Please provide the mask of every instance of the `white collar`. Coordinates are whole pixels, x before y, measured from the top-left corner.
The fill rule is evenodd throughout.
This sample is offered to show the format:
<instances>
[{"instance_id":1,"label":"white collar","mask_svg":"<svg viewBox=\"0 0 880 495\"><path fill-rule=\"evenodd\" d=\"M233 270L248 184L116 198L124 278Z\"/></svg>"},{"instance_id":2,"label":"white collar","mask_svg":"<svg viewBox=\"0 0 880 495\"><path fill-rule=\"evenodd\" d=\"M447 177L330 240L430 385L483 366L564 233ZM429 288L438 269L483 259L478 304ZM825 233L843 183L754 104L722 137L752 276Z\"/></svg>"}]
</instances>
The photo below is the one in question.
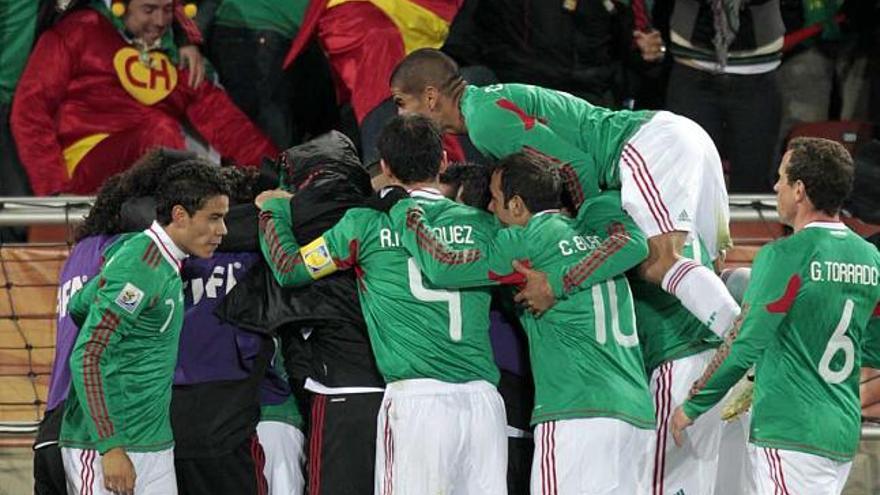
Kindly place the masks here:
<instances>
[{"instance_id":1,"label":"white collar","mask_svg":"<svg viewBox=\"0 0 880 495\"><path fill-rule=\"evenodd\" d=\"M531 218L535 218L546 214L552 214L559 213L561 209L546 209L548 210L543 210L534 214Z\"/></svg>"},{"instance_id":2,"label":"white collar","mask_svg":"<svg viewBox=\"0 0 880 495\"><path fill-rule=\"evenodd\" d=\"M807 224L804 229L813 227L816 228L822 228L836 230L846 230L848 227L844 223L840 222L831 222L815 221Z\"/></svg>"},{"instance_id":3,"label":"white collar","mask_svg":"<svg viewBox=\"0 0 880 495\"><path fill-rule=\"evenodd\" d=\"M177 246L170 237L165 230L157 221L153 221L150 227L144 231L157 245L161 254L175 269L179 273L182 261L189 256Z\"/></svg>"},{"instance_id":4,"label":"white collar","mask_svg":"<svg viewBox=\"0 0 880 495\"><path fill-rule=\"evenodd\" d=\"M407 189L407 192L410 193L411 197L418 197L428 199L434 199L432 200L442 199L445 197L438 189L430 187L420 187L418 188Z\"/></svg>"}]
</instances>

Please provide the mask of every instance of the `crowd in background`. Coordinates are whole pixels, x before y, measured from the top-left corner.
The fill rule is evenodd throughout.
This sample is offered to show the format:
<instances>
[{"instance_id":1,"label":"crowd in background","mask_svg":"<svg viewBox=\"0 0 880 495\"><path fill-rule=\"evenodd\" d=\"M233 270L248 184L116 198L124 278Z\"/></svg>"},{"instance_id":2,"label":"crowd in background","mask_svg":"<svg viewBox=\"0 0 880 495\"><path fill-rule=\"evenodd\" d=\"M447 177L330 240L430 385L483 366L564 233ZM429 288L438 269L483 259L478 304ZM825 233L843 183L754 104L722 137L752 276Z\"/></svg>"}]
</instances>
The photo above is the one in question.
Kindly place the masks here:
<instances>
[{"instance_id":1,"label":"crowd in background","mask_svg":"<svg viewBox=\"0 0 880 495\"><path fill-rule=\"evenodd\" d=\"M335 127L353 138L365 163L376 162L375 139L382 124L395 112L387 84L392 67L406 54L419 47L440 47L457 60L471 83L522 82L567 91L597 105L618 108L665 108L694 119L710 133L724 160L731 192L769 192L782 144L798 123L834 120L857 122L843 129L854 146L868 139L879 111L877 2L844 0L577 0L555 1L507 0L418 0L402 2L299 0L209 0L175 5L174 28L142 52L160 53L180 69L171 82L155 55L155 73L142 85L135 70L127 87L92 61L113 56L122 40L115 31L131 32L114 10L128 2L101 0L47 1L3 0L0 60L0 115L3 183L0 195L93 194L105 178L129 166L150 147L193 148L212 153L214 160L248 166ZM474 149L460 139L447 139L453 157L481 160ZM93 32L95 10L108 21L101 37ZM150 85L170 82L164 93L153 94Z\"/></svg>"}]
</instances>

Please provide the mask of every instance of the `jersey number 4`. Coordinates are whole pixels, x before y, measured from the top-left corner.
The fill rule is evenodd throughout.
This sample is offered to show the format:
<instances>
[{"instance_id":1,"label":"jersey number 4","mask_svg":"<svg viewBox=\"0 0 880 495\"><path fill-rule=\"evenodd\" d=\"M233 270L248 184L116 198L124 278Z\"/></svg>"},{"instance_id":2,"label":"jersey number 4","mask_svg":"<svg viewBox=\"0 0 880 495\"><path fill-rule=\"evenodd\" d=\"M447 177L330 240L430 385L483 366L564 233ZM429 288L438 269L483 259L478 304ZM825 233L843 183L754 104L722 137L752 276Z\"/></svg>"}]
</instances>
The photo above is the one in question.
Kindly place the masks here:
<instances>
[{"instance_id":1,"label":"jersey number 4","mask_svg":"<svg viewBox=\"0 0 880 495\"><path fill-rule=\"evenodd\" d=\"M452 341L457 342L461 340L462 336L462 325L461 302L460 292L453 290L443 290L426 288L423 283L421 272L413 259L409 257L408 262L409 287L411 292L416 299L426 302L444 302L448 303L449 309L449 336Z\"/></svg>"},{"instance_id":2,"label":"jersey number 4","mask_svg":"<svg viewBox=\"0 0 880 495\"><path fill-rule=\"evenodd\" d=\"M846 380L852 372L854 365L854 345L852 341L845 333L849 326L854 308L854 303L851 299L847 299L844 305L843 312L834 332L831 337L819 362L818 369L820 376L827 382L831 384L837 384ZM844 365L837 371L833 371L830 367L831 362L835 355L842 351L844 354Z\"/></svg>"}]
</instances>

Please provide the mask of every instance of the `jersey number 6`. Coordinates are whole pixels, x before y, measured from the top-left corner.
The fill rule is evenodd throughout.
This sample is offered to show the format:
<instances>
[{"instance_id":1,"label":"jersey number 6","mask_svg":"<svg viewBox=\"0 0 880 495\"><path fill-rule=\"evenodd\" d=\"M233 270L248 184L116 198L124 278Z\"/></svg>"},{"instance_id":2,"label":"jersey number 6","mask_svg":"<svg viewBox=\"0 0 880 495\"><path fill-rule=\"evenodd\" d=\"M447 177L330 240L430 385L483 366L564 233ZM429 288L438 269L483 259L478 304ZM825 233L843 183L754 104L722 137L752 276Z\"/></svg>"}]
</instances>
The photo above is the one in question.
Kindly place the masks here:
<instances>
[{"instance_id":1,"label":"jersey number 6","mask_svg":"<svg viewBox=\"0 0 880 495\"><path fill-rule=\"evenodd\" d=\"M818 369L820 376L827 382L831 384L837 384L846 380L852 372L854 365L854 346L852 341L845 333L849 326L854 307L854 303L851 299L847 299L844 305L843 312L835 330L831 337L819 362ZM844 351L844 363L841 369L837 371L831 370L830 365L833 358L840 351Z\"/></svg>"}]
</instances>

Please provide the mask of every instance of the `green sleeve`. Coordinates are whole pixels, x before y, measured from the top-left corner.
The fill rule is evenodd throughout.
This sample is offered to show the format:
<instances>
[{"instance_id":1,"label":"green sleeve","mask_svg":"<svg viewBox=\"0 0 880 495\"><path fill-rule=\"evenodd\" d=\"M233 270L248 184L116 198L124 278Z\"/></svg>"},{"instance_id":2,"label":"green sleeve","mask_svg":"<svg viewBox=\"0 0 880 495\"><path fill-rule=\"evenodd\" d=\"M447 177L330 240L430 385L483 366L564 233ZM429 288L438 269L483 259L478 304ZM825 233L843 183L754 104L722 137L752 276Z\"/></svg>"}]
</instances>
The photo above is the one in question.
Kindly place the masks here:
<instances>
[{"instance_id":1,"label":"green sleeve","mask_svg":"<svg viewBox=\"0 0 880 495\"><path fill-rule=\"evenodd\" d=\"M98 283L98 277L95 277L90 280L78 291L72 296L68 304L68 312L71 318L78 328L82 326L88 315L92 303L97 295Z\"/></svg>"},{"instance_id":2,"label":"green sleeve","mask_svg":"<svg viewBox=\"0 0 880 495\"><path fill-rule=\"evenodd\" d=\"M740 379L777 337L780 326L796 296L801 284L801 278L791 256L780 253L771 245L761 250L754 261L751 279L743 300L743 315L737 327L733 329L726 342L718 351L702 377L696 382L691 396L684 404L684 411L691 419L695 419L719 402L730 388Z\"/></svg>"},{"instance_id":3,"label":"green sleeve","mask_svg":"<svg viewBox=\"0 0 880 495\"><path fill-rule=\"evenodd\" d=\"M156 271L145 267L138 257L133 256L128 259L115 258L106 265L99 276L75 295L73 303L78 309L87 305L87 315L75 342L70 359L71 385L76 391L75 395L81 406L91 419L89 425L94 428L97 449L101 454L113 448L128 445L129 441L125 427L118 420L121 409L120 401L126 392L124 384L120 382L120 343L135 326L142 311L149 306L161 287Z\"/></svg>"},{"instance_id":4,"label":"green sleeve","mask_svg":"<svg viewBox=\"0 0 880 495\"><path fill-rule=\"evenodd\" d=\"M468 121L468 134L475 146L483 153L497 159L519 152L528 152L538 154L561 166L568 165L579 175L590 177L579 182L586 198L597 196L600 192L599 187L598 168L592 155L571 144L559 136L549 127L536 118L526 122L516 112L497 105L484 105L479 113L472 116Z\"/></svg>"},{"instance_id":5,"label":"green sleeve","mask_svg":"<svg viewBox=\"0 0 880 495\"><path fill-rule=\"evenodd\" d=\"M316 239L302 247L298 244L292 229L292 214L290 201L282 198L273 198L265 202L260 217L260 244L261 250L277 281L283 286L303 286L339 270L350 268L357 261L359 225L363 224L363 219L358 218L357 209L349 210L339 222Z\"/></svg>"},{"instance_id":6,"label":"green sleeve","mask_svg":"<svg viewBox=\"0 0 880 495\"><path fill-rule=\"evenodd\" d=\"M457 249L449 245L439 236L435 234L433 222L414 199L405 199L398 202L389 213L395 231L400 233L401 244L414 260L426 278L439 287L454 289L495 285L503 283L515 283L523 279L513 270L512 263L519 254L526 252L520 228L490 229L486 226L474 226L480 232L475 232L473 248Z\"/></svg>"},{"instance_id":7,"label":"green sleeve","mask_svg":"<svg viewBox=\"0 0 880 495\"><path fill-rule=\"evenodd\" d=\"M548 275L549 282L556 298L560 299L601 282L615 277L640 264L648 255L647 238L627 213L622 209L619 191L607 191L596 197L587 200L581 205L575 227L582 233L597 235L604 238L599 247L577 262Z\"/></svg>"},{"instance_id":8,"label":"green sleeve","mask_svg":"<svg viewBox=\"0 0 880 495\"><path fill-rule=\"evenodd\" d=\"M880 369L880 303L874 309L865 331L865 336L863 341L862 366L871 368Z\"/></svg>"}]
</instances>

